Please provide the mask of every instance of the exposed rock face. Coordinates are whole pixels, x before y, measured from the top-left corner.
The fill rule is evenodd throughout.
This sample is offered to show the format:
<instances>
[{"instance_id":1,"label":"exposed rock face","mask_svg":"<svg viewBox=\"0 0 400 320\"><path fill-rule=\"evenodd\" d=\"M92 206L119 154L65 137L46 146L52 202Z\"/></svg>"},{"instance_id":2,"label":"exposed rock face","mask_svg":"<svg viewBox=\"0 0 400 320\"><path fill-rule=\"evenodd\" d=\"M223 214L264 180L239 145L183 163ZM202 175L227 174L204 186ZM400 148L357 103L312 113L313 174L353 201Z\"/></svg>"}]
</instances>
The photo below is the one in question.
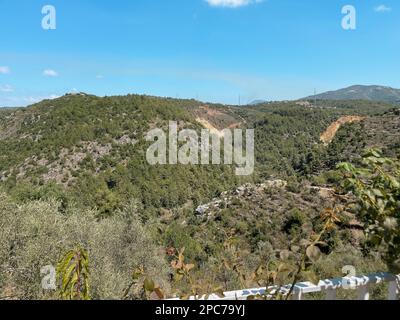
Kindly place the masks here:
<instances>
[{"instance_id":1,"label":"exposed rock face","mask_svg":"<svg viewBox=\"0 0 400 320\"><path fill-rule=\"evenodd\" d=\"M366 117L356 116L345 116L340 118L329 126L327 130L321 135L320 140L325 144L330 144L333 140L341 126L347 123L359 122L364 120L365 118Z\"/></svg>"},{"instance_id":2,"label":"exposed rock face","mask_svg":"<svg viewBox=\"0 0 400 320\"><path fill-rule=\"evenodd\" d=\"M196 210L197 211L195 211L197 215L204 215L207 211L209 208L209 206L207 205L201 205L203 206L199 206Z\"/></svg>"},{"instance_id":3,"label":"exposed rock face","mask_svg":"<svg viewBox=\"0 0 400 320\"><path fill-rule=\"evenodd\" d=\"M202 125L205 128L211 131L210 132L210 133L216 135L220 138L222 138L224 137L224 133L223 130L219 130L213 126L210 122L205 119L197 118L196 121Z\"/></svg>"},{"instance_id":4,"label":"exposed rock face","mask_svg":"<svg viewBox=\"0 0 400 320\"><path fill-rule=\"evenodd\" d=\"M118 139L114 139L114 142L118 145L129 145L127 144L135 145L138 141L132 138L127 134L124 135Z\"/></svg>"},{"instance_id":5,"label":"exposed rock face","mask_svg":"<svg viewBox=\"0 0 400 320\"><path fill-rule=\"evenodd\" d=\"M223 138L224 134L223 129L233 129L240 128L241 125L246 122L241 116L235 113L228 107L218 109L207 106L202 106L194 110L190 110L195 117L197 122L207 129L213 134L217 135L218 137Z\"/></svg>"}]
</instances>

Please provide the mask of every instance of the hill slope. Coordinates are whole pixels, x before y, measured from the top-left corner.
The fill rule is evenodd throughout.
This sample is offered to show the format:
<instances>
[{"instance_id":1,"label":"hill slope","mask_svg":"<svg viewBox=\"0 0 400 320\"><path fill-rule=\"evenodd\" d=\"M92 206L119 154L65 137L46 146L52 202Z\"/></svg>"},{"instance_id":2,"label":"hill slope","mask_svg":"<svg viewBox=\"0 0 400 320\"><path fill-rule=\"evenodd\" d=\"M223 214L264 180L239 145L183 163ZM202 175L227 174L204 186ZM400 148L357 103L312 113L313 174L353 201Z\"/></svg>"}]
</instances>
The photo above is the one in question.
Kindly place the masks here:
<instances>
[{"instance_id":1,"label":"hill slope","mask_svg":"<svg viewBox=\"0 0 400 320\"><path fill-rule=\"evenodd\" d=\"M0 113L0 180L5 187L21 197L31 199L41 198L47 189L54 195L63 199L70 197L92 207L101 208L104 214L108 214L132 198L138 198L145 207L169 208L212 196L235 184L236 177L232 174L230 166L181 166L179 171L175 166L150 166L146 160L146 151L150 143L145 141L144 136L149 130L157 127L167 130L169 121L177 121L180 127L202 129L196 118L203 117L201 104L193 100L180 100L131 95L122 97L110 97L102 98L86 95L67 95L58 99L44 101L24 109L5 110ZM209 120L217 127L221 122L227 125L240 121L232 116L232 112L221 107L216 121ZM213 107L207 110L212 113ZM49 184L54 185L46 189Z\"/></svg>"}]
</instances>

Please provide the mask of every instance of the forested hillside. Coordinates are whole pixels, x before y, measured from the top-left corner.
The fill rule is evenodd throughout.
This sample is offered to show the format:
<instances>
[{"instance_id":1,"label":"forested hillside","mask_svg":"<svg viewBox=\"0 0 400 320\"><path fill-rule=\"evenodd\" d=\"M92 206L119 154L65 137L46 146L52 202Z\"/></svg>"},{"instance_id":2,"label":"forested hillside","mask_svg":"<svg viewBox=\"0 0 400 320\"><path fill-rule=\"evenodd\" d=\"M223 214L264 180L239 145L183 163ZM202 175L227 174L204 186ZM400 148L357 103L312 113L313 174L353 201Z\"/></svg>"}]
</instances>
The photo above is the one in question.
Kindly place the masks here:
<instances>
[{"instance_id":1,"label":"forested hillside","mask_svg":"<svg viewBox=\"0 0 400 320\"><path fill-rule=\"evenodd\" d=\"M55 196L65 202L71 200L90 207L95 207L105 214L109 214L133 198L138 198L146 208L172 208L184 204L188 201L198 202L236 184L236 177L232 175L231 168L223 166L211 166L197 167L183 166L178 170L172 166L150 166L145 159L146 150L149 144L144 139L146 132L155 127L167 129L168 121L178 121L180 126L188 128L200 128L193 112L200 106L199 102L138 96L102 98L85 95L68 95L59 99L43 102L25 109L2 112L0 173L3 184L8 191L20 200L37 199L49 196Z\"/></svg>"}]
</instances>

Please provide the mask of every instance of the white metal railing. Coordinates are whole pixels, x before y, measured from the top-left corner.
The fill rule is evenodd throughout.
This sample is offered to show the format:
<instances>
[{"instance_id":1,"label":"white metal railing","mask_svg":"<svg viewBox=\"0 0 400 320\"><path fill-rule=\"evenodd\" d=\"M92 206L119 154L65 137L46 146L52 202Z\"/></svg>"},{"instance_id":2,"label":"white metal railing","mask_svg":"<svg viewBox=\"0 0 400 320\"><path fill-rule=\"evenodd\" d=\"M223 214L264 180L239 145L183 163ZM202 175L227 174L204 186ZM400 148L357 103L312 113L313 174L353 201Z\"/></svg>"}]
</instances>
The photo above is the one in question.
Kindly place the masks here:
<instances>
[{"instance_id":1,"label":"white metal railing","mask_svg":"<svg viewBox=\"0 0 400 320\"><path fill-rule=\"evenodd\" d=\"M399 293L400 275L397 276L389 273L385 273L376 273L365 276L354 276L320 281L317 286L309 282L303 282L296 284L292 293L291 300L305 300L307 294L315 293L319 292L325 294L326 300L336 300L336 294L338 289L357 290L358 300L370 300L370 286L385 283L385 282L389 284L387 300L399 300ZM190 300L226 300L224 301L235 300L246 300L250 297L259 295L264 296L266 292L266 288L254 288L252 289L248 289L226 292L224 293L224 297L219 297L218 295L214 294L209 295L207 299L206 296L198 297L191 297ZM280 289L283 294L288 294L290 288L290 284L281 288ZM268 292L272 294L276 291L277 287L269 287ZM171 299L172 300L179 300L179 298Z\"/></svg>"}]
</instances>

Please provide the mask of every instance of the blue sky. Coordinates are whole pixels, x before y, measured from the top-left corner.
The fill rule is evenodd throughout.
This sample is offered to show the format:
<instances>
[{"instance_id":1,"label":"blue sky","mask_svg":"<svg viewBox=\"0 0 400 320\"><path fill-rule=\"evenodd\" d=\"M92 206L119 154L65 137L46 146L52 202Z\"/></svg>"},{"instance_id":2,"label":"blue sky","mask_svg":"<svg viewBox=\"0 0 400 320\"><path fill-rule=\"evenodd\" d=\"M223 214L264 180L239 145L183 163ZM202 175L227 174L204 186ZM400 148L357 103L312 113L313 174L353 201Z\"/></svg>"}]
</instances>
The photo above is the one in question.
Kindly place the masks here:
<instances>
[{"instance_id":1,"label":"blue sky","mask_svg":"<svg viewBox=\"0 0 400 320\"><path fill-rule=\"evenodd\" d=\"M77 90L103 96L132 93L199 99L212 102L237 103L239 94L245 103L257 99L275 100L294 99L312 94L315 87L320 92L356 84L378 84L400 88L400 4L398 0L322 0L113 0L45 0L0 0L0 106L12 106L27 105L44 98L54 97ZM357 10L357 30L344 30L341 26L342 6L352 4ZM43 5L54 5L57 13L57 30L43 30L41 26Z\"/></svg>"}]
</instances>

